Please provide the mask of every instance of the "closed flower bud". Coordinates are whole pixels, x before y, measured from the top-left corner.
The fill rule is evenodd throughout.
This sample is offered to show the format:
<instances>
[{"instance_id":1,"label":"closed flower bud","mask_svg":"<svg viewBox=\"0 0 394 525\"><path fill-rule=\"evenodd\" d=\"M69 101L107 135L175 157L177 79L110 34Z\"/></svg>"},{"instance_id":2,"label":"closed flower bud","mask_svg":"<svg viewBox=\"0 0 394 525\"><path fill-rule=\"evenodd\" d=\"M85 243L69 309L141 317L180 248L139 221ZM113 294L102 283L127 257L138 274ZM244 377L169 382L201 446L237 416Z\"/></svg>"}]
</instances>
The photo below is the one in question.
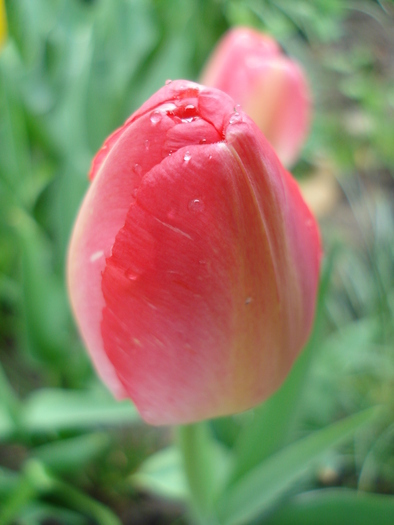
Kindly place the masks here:
<instances>
[{"instance_id":1,"label":"closed flower bud","mask_svg":"<svg viewBox=\"0 0 394 525\"><path fill-rule=\"evenodd\" d=\"M210 58L201 77L202 84L220 89L229 94L256 123L274 148L284 165L289 166L296 161L306 138L309 126L310 100L309 90L303 71L297 63L285 56L276 42L269 36L248 28L236 28L225 34Z\"/></svg>"},{"instance_id":2,"label":"closed flower bud","mask_svg":"<svg viewBox=\"0 0 394 525\"><path fill-rule=\"evenodd\" d=\"M253 121L243 111L234 111L234 101L221 91L185 81L175 81L162 88L109 137L93 161L90 177L92 182L78 215L69 249L68 272L69 291L77 323L98 372L117 398L131 397L145 421L156 425L185 423L243 411L263 401L279 387L307 339L313 322L319 270L320 246L316 222L302 199L296 182L282 167L271 147Z\"/></svg>"}]
</instances>

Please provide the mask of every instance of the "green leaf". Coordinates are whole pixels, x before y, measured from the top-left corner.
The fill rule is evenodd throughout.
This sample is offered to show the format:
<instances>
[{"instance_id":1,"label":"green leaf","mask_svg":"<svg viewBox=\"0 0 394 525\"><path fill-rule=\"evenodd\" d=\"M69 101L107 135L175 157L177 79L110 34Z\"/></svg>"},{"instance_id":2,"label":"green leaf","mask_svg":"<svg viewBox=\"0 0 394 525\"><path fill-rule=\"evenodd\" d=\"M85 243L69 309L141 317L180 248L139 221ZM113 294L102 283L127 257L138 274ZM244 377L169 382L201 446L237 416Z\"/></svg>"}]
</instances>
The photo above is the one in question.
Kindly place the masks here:
<instances>
[{"instance_id":1,"label":"green leaf","mask_svg":"<svg viewBox=\"0 0 394 525\"><path fill-rule=\"evenodd\" d=\"M15 428L12 418L10 416L8 411L5 406L1 405L0 406L0 441L10 436L14 432Z\"/></svg>"},{"instance_id":2,"label":"green leaf","mask_svg":"<svg viewBox=\"0 0 394 525\"><path fill-rule=\"evenodd\" d=\"M5 52L0 64L0 174L1 190L6 192L7 200L4 200L4 206L17 203L21 205L25 183L31 178L31 168L30 149L28 139L26 122L22 104L19 96L17 83L15 78L16 72L20 73L18 66L18 57L9 47Z\"/></svg>"},{"instance_id":3,"label":"green leaf","mask_svg":"<svg viewBox=\"0 0 394 525\"><path fill-rule=\"evenodd\" d=\"M16 518L22 515L29 510L37 499L43 496L51 495L61 502L68 508L75 510L88 517L93 519L98 525L121 525L120 521L112 511L101 503L93 499L77 489L55 477L38 461L34 459L30 459L23 465L23 471L15 488L11 494L5 500L0 510L0 523L3 525L8 525L14 522Z\"/></svg>"},{"instance_id":4,"label":"green leaf","mask_svg":"<svg viewBox=\"0 0 394 525\"><path fill-rule=\"evenodd\" d=\"M15 431L18 421L20 407L19 402L14 391L5 374L0 362L0 440L8 437Z\"/></svg>"},{"instance_id":5,"label":"green leaf","mask_svg":"<svg viewBox=\"0 0 394 525\"><path fill-rule=\"evenodd\" d=\"M87 518L80 515L80 514L70 510L38 501L33 501L23 509L18 516L18 525L41 525L45 523L54 523L64 525L87 525L88 523Z\"/></svg>"},{"instance_id":6,"label":"green leaf","mask_svg":"<svg viewBox=\"0 0 394 525\"><path fill-rule=\"evenodd\" d=\"M37 492L36 488L32 486L28 479L25 476L21 475L13 482L12 489L2 500L2 504L0 508L0 523L3 525L8 525L14 522L15 519L25 507L37 497Z\"/></svg>"},{"instance_id":7,"label":"green leaf","mask_svg":"<svg viewBox=\"0 0 394 525\"><path fill-rule=\"evenodd\" d=\"M144 461L136 473L132 475L130 479L133 485L139 489L150 492L160 497L184 501L188 499L189 493L184 472L182 469L182 459L179 450L175 447L168 447L150 456L146 461Z\"/></svg>"},{"instance_id":8,"label":"green leaf","mask_svg":"<svg viewBox=\"0 0 394 525\"><path fill-rule=\"evenodd\" d=\"M15 471L1 467L0 468L0 501L2 501L6 495L14 490L18 482L19 475Z\"/></svg>"},{"instance_id":9,"label":"green leaf","mask_svg":"<svg viewBox=\"0 0 394 525\"><path fill-rule=\"evenodd\" d=\"M304 474L321 453L347 439L359 428L373 419L378 413L375 407L344 419L312 434L288 446L256 467L243 477L232 487L224 493L218 504L218 513L225 525L241 525L258 516L263 512L267 512L278 499L300 476Z\"/></svg>"},{"instance_id":10,"label":"green leaf","mask_svg":"<svg viewBox=\"0 0 394 525\"><path fill-rule=\"evenodd\" d=\"M49 363L53 362L59 364L59 360L69 354L66 337L69 318L69 310L67 304L62 282L54 275L52 262L51 243L35 221L21 210L17 210L15 214L16 229L19 239L21 248L23 295L23 302L29 348L34 357Z\"/></svg>"},{"instance_id":11,"label":"green leaf","mask_svg":"<svg viewBox=\"0 0 394 525\"><path fill-rule=\"evenodd\" d=\"M364 525L370 525L375 523L381 525L392 525L394 521L394 496L371 494L348 489L328 489L309 492L295 497L275 511L271 516L264 520L264 525L310 525L347 525L351 524Z\"/></svg>"},{"instance_id":12,"label":"green leaf","mask_svg":"<svg viewBox=\"0 0 394 525\"><path fill-rule=\"evenodd\" d=\"M39 460L52 471L56 473L64 473L76 471L83 469L86 465L98 458L110 445L111 441L110 437L104 432L94 433L61 440L43 445L32 450L31 456Z\"/></svg>"},{"instance_id":13,"label":"green leaf","mask_svg":"<svg viewBox=\"0 0 394 525\"><path fill-rule=\"evenodd\" d=\"M118 402L107 393L87 391L70 391L58 389L41 389L30 396L26 401L21 418L21 423L26 432L43 432L58 431L66 429L83 429L105 425L132 424L139 420L138 413L129 400Z\"/></svg>"}]
</instances>

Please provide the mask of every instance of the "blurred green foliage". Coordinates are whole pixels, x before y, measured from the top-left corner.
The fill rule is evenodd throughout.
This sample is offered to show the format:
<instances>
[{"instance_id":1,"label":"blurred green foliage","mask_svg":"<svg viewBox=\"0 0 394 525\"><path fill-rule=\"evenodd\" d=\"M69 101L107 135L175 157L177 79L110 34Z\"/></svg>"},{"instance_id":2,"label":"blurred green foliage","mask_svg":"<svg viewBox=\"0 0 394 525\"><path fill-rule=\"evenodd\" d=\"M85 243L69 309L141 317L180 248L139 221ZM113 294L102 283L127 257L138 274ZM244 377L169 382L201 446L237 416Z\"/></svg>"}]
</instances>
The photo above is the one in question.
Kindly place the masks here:
<instances>
[{"instance_id":1,"label":"blurred green foliage","mask_svg":"<svg viewBox=\"0 0 394 525\"><path fill-rule=\"evenodd\" d=\"M169 78L196 79L215 42L232 25L246 24L271 33L289 54L298 58L309 74L316 107L311 135L294 173L305 181L319 171L321 160L327 161L340 189L339 201L322 222L331 285L323 284L318 321L311 343L281 391L261 407L250 413L210 423L208 448L212 446L222 494L216 504L223 523L371 523L369 516L376 516L376 523L393 522L393 498L374 494L355 497L355 489L394 494L393 408L394 366L394 206L394 86L394 9L392 1L352 0L89 0L8 0L6 4L9 37L0 51L0 523L38 525L49 519L61 524L112 524L153 521L151 508L145 505L139 489L184 502L188 493L178 451L168 445L168 433L142 427L131 403L116 403L98 382L73 325L66 296L64 271L69 234L85 189L90 161L105 137ZM386 415L363 427L358 419L347 419L340 427L337 419L377 405L387 405ZM158 506L155 523L170 523L183 513L183 506L167 509ZM353 436L342 449L330 449L353 429ZM348 490L324 489L331 486L345 486ZM287 485L291 470L295 484ZM263 486L267 500L260 499Z\"/></svg>"}]
</instances>

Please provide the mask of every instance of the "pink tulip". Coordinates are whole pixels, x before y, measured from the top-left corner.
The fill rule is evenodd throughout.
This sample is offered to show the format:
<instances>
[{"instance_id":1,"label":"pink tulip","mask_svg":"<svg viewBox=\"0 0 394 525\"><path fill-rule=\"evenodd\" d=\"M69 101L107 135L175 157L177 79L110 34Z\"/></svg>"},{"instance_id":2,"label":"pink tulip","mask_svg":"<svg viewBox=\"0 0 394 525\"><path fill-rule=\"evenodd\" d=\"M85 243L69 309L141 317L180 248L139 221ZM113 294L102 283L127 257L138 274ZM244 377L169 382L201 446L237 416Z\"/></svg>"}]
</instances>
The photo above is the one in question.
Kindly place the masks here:
<instances>
[{"instance_id":1,"label":"pink tulip","mask_svg":"<svg viewBox=\"0 0 394 525\"><path fill-rule=\"evenodd\" d=\"M303 72L298 64L284 55L276 42L269 36L247 28L237 28L227 32L213 53L206 66L201 78L201 83L224 91L231 96L256 123L274 148L282 162L288 166L296 161L307 135L309 126L310 98L308 86Z\"/></svg>"},{"instance_id":2,"label":"pink tulip","mask_svg":"<svg viewBox=\"0 0 394 525\"><path fill-rule=\"evenodd\" d=\"M69 249L68 278L72 306L82 335L98 372L117 398L131 397L145 421L156 425L185 423L242 411L260 403L278 388L308 338L314 315L319 270L320 248L318 226L302 198L296 182L282 167L271 147L253 121L244 112L234 112L234 101L221 91L185 81L173 81L158 91L115 132L106 141L93 162L91 174L92 182L79 213Z\"/></svg>"}]
</instances>

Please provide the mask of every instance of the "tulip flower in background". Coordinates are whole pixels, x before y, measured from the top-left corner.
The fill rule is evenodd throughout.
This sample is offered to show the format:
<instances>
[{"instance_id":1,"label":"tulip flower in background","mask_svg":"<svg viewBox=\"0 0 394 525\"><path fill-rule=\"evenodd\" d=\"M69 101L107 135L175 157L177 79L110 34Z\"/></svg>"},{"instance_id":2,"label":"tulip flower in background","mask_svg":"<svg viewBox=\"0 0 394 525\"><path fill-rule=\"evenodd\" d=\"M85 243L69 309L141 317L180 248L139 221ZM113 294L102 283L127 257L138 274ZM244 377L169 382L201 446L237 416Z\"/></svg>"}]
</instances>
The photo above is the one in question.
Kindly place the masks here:
<instances>
[{"instance_id":1,"label":"tulip flower in background","mask_svg":"<svg viewBox=\"0 0 394 525\"><path fill-rule=\"evenodd\" d=\"M0 48L2 47L6 39L7 33L7 29L6 14L4 0L0 0Z\"/></svg>"},{"instance_id":2,"label":"tulip flower in background","mask_svg":"<svg viewBox=\"0 0 394 525\"><path fill-rule=\"evenodd\" d=\"M242 411L262 402L280 386L307 339L313 322L319 271L320 247L318 226L302 198L295 180L283 169L271 147L253 121L243 111L234 111L234 100L221 91L185 81L174 81L164 86L107 139L92 164L91 185L79 212L69 249L68 280L72 305L81 333L99 374L118 398L131 397L145 421L156 425L186 423Z\"/></svg>"},{"instance_id":3,"label":"tulip flower in background","mask_svg":"<svg viewBox=\"0 0 394 525\"><path fill-rule=\"evenodd\" d=\"M270 142L284 165L289 166L295 162L307 136L309 126L310 96L306 78L300 66L294 61L284 55L276 41L269 36L252 29L240 27L230 30L221 40L208 61L200 79L202 84L220 89L229 94L256 123Z\"/></svg>"}]
</instances>

